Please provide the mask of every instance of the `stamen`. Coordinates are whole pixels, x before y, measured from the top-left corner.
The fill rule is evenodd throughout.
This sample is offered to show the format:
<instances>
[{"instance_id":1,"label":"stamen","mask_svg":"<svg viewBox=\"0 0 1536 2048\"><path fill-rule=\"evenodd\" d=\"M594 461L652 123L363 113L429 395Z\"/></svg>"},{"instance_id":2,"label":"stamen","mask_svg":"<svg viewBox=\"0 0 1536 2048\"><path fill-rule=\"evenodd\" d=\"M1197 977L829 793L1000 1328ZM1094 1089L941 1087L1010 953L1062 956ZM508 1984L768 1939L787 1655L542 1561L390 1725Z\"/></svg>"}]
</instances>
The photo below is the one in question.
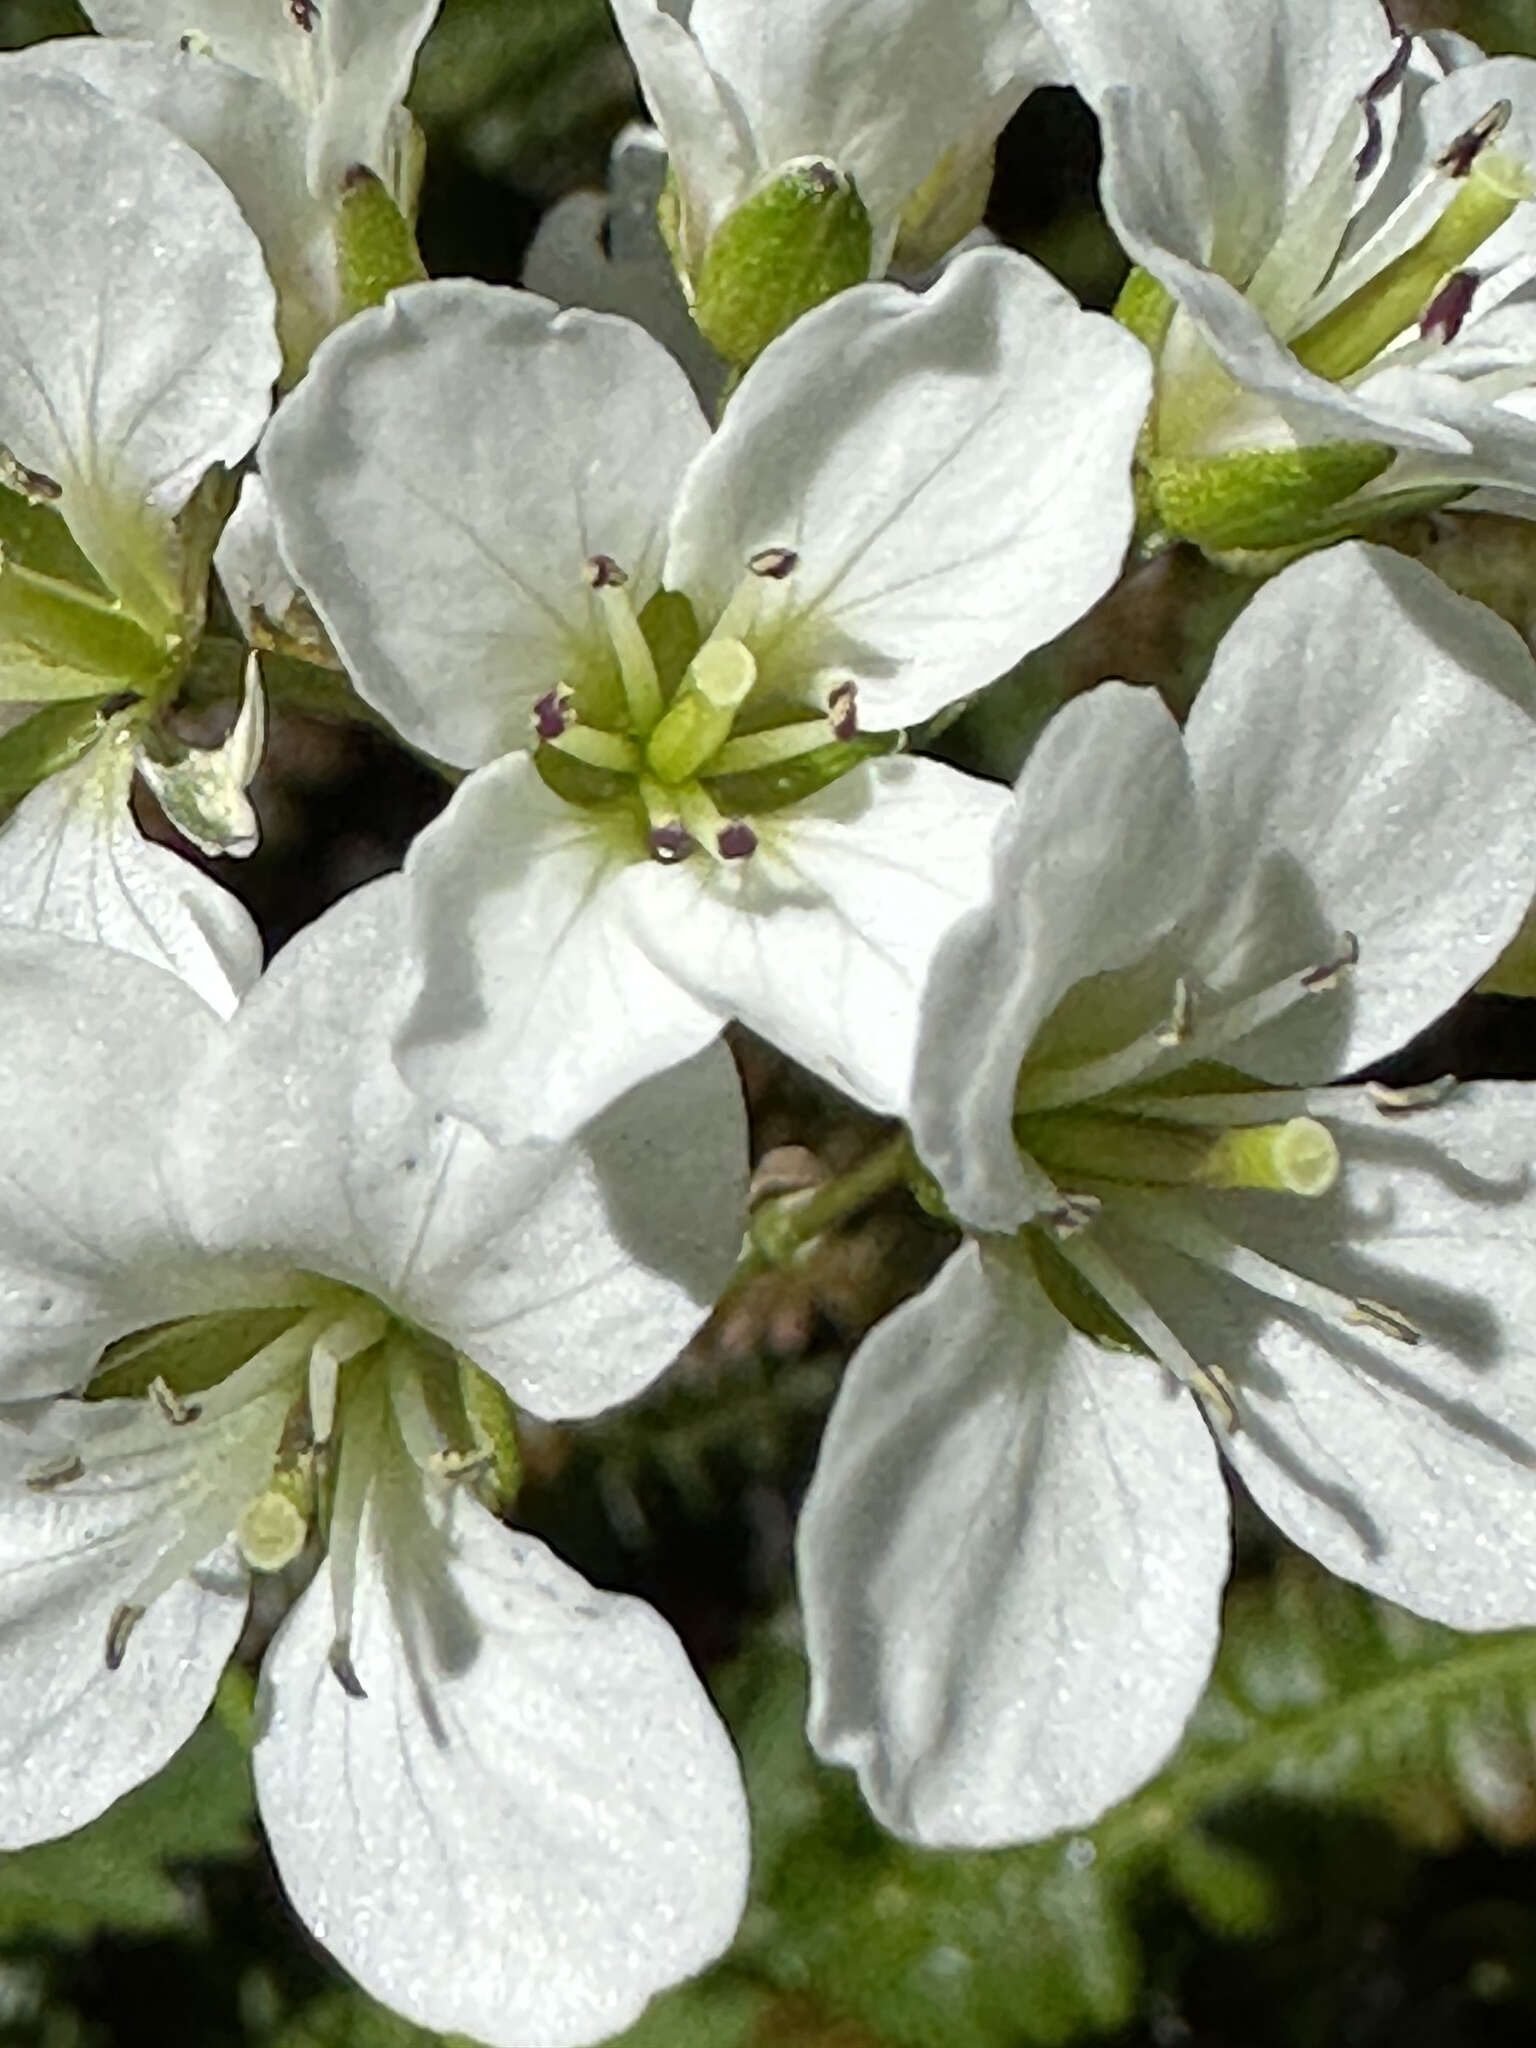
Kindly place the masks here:
<instances>
[{"instance_id":1,"label":"stamen","mask_svg":"<svg viewBox=\"0 0 1536 2048\"><path fill-rule=\"evenodd\" d=\"M1091 1195L1079 1193L1068 1193L1063 1196L1058 1206L1045 1212L1045 1221L1057 1239L1070 1238L1091 1227L1101 1214L1103 1205L1100 1199Z\"/></svg>"},{"instance_id":2,"label":"stamen","mask_svg":"<svg viewBox=\"0 0 1536 2048\"><path fill-rule=\"evenodd\" d=\"M554 749L590 766L629 778L639 774L642 764L640 749L627 735L588 725L572 723L558 735L544 742Z\"/></svg>"},{"instance_id":3,"label":"stamen","mask_svg":"<svg viewBox=\"0 0 1536 2048\"><path fill-rule=\"evenodd\" d=\"M1356 1301L1352 1309L1346 1312L1343 1319L1346 1324L1368 1327L1383 1335L1414 1347L1422 1341L1422 1333L1404 1316L1390 1306L1368 1298L1361 1298Z\"/></svg>"},{"instance_id":4,"label":"stamen","mask_svg":"<svg viewBox=\"0 0 1536 2048\"><path fill-rule=\"evenodd\" d=\"M574 715L571 708L573 694L567 685L561 684L540 698L533 707L532 720L538 738L547 742L556 740L565 732Z\"/></svg>"},{"instance_id":5,"label":"stamen","mask_svg":"<svg viewBox=\"0 0 1536 2048\"><path fill-rule=\"evenodd\" d=\"M1422 1109L1436 1107L1456 1091L1460 1084L1458 1076L1448 1074L1429 1082L1399 1088L1377 1081L1367 1081L1364 1085L1365 1093L1379 1113L1390 1118L1406 1115Z\"/></svg>"},{"instance_id":6,"label":"stamen","mask_svg":"<svg viewBox=\"0 0 1536 2048\"><path fill-rule=\"evenodd\" d=\"M70 1453L26 1473L23 1484L28 1491L42 1493L71 1483L83 1477L85 1472L84 1460L76 1453Z\"/></svg>"},{"instance_id":7,"label":"stamen","mask_svg":"<svg viewBox=\"0 0 1536 2048\"><path fill-rule=\"evenodd\" d=\"M317 22L319 10L317 0L289 0L289 14L294 24L307 34L313 32Z\"/></svg>"},{"instance_id":8,"label":"stamen","mask_svg":"<svg viewBox=\"0 0 1536 2048\"><path fill-rule=\"evenodd\" d=\"M756 772L779 766L790 760L818 751L844 737L827 718L803 720L728 739L708 761L709 776Z\"/></svg>"},{"instance_id":9,"label":"stamen","mask_svg":"<svg viewBox=\"0 0 1536 2048\"><path fill-rule=\"evenodd\" d=\"M1335 958L1306 970L1299 978L1300 987L1309 994L1322 993L1336 988L1360 960L1359 938L1352 932L1347 931L1342 934L1342 949Z\"/></svg>"},{"instance_id":10,"label":"stamen","mask_svg":"<svg viewBox=\"0 0 1536 2048\"><path fill-rule=\"evenodd\" d=\"M627 591L628 576L610 556L599 554L589 557L582 572L602 607L606 628L616 656L633 727L642 736L649 734L663 714L663 699L654 659Z\"/></svg>"},{"instance_id":11,"label":"stamen","mask_svg":"<svg viewBox=\"0 0 1536 2048\"><path fill-rule=\"evenodd\" d=\"M1506 128L1512 116L1512 102L1502 98L1466 130L1455 138L1435 161L1435 167L1458 179L1466 177L1471 171L1478 157Z\"/></svg>"},{"instance_id":12,"label":"stamen","mask_svg":"<svg viewBox=\"0 0 1536 2048\"><path fill-rule=\"evenodd\" d=\"M1169 1048L1184 1045L1190 1039L1193 1029L1194 1000L1189 984L1183 976L1176 978L1172 1011L1167 1025L1155 1034L1158 1043Z\"/></svg>"},{"instance_id":13,"label":"stamen","mask_svg":"<svg viewBox=\"0 0 1536 2048\"><path fill-rule=\"evenodd\" d=\"M745 821L735 820L725 826L717 836L716 845L720 858L726 862L749 858L757 849L758 843L756 832Z\"/></svg>"},{"instance_id":14,"label":"stamen","mask_svg":"<svg viewBox=\"0 0 1536 2048\"><path fill-rule=\"evenodd\" d=\"M857 705L857 687L852 679L837 684L828 695L828 714L836 739L845 743L852 741L858 734Z\"/></svg>"},{"instance_id":15,"label":"stamen","mask_svg":"<svg viewBox=\"0 0 1536 2048\"><path fill-rule=\"evenodd\" d=\"M434 1477L449 1483L455 1483L478 1476L491 1467L495 1455L488 1449L464 1450L445 1448L432 1452L427 1461L427 1471Z\"/></svg>"},{"instance_id":16,"label":"stamen","mask_svg":"<svg viewBox=\"0 0 1536 2048\"><path fill-rule=\"evenodd\" d=\"M1477 271L1468 269L1454 273L1431 301L1421 318L1420 335L1423 340L1437 340L1444 344L1453 341L1459 333L1467 317L1481 279Z\"/></svg>"},{"instance_id":17,"label":"stamen","mask_svg":"<svg viewBox=\"0 0 1536 2048\"><path fill-rule=\"evenodd\" d=\"M1178 1382L1196 1392L1208 1391L1212 1383L1209 1376L1114 1261L1090 1238L1072 1238L1063 1245L1062 1255Z\"/></svg>"},{"instance_id":18,"label":"stamen","mask_svg":"<svg viewBox=\"0 0 1536 2048\"><path fill-rule=\"evenodd\" d=\"M110 1672L120 1668L132 1633L145 1612L144 1606L124 1602L114 1610L108 1625L105 1649L105 1665Z\"/></svg>"},{"instance_id":19,"label":"stamen","mask_svg":"<svg viewBox=\"0 0 1536 2048\"><path fill-rule=\"evenodd\" d=\"M771 546L758 552L748 559L748 567L753 575L772 580L781 580L791 574L798 565L799 557L796 551L783 546Z\"/></svg>"},{"instance_id":20,"label":"stamen","mask_svg":"<svg viewBox=\"0 0 1536 2048\"><path fill-rule=\"evenodd\" d=\"M186 1427L202 1413L201 1404L184 1402L161 1376L157 1376L150 1381L147 1391L154 1405L167 1424L173 1427Z\"/></svg>"},{"instance_id":21,"label":"stamen","mask_svg":"<svg viewBox=\"0 0 1536 2048\"><path fill-rule=\"evenodd\" d=\"M687 859L696 850L696 843L680 821L651 828L647 836L647 850L652 859L663 865L675 865Z\"/></svg>"},{"instance_id":22,"label":"stamen","mask_svg":"<svg viewBox=\"0 0 1536 2048\"><path fill-rule=\"evenodd\" d=\"M0 484L17 493L32 503L52 504L62 497L62 486L57 480L22 463L9 449L0 445Z\"/></svg>"},{"instance_id":23,"label":"stamen","mask_svg":"<svg viewBox=\"0 0 1536 2048\"><path fill-rule=\"evenodd\" d=\"M350 1645L345 1638L337 1637L330 1646L327 1655L327 1665L345 1693L351 1699L365 1700L368 1696L359 1679L351 1658Z\"/></svg>"}]
</instances>

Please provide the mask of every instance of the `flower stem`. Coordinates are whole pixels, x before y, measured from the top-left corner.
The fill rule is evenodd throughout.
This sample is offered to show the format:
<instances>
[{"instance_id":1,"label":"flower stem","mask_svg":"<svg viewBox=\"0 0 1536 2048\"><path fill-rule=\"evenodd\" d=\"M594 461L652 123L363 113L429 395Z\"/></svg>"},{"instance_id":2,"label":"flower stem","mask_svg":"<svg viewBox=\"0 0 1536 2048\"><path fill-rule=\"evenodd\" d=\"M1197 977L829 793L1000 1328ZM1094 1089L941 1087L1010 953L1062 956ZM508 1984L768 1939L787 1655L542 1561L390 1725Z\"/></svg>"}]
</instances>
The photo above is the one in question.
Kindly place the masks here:
<instances>
[{"instance_id":1,"label":"flower stem","mask_svg":"<svg viewBox=\"0 0 1536 2048\"><path fill-rule=\"evenodd\" d=\"M754 1212L749 1225L747 1246L733 1279L733 1285L764 1270L789 1266L803 1249L844 1218L860 1210L889 1189L907 1184L917 1163L905 1129L845 1173L811 1190L796 1191L764 1203Z\"/></svg>"}]
</instances>

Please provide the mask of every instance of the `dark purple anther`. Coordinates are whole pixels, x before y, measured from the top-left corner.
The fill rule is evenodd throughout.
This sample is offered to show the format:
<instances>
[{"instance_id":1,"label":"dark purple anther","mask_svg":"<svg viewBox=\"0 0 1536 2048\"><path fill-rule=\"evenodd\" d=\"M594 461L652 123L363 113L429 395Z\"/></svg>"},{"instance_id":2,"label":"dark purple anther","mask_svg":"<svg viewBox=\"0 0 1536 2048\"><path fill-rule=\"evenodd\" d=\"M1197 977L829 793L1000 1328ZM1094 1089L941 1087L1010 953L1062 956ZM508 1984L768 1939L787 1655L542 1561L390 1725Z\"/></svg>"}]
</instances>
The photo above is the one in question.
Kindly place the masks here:
<instances>
[{"instance_id":1,"label":"dark purple anther","mask_svg":"<svg viewBox=\"0 0 1536 2048\"><path fill-rule=\"evenodd\" d=\"M312 33L317 22L319 10L316 0L289 0L289 12L294 24L306 33Z\"/></svg>"},{"instance_id":2,"label":"dark purple anther","mask_svg":"<svg viewBox=\"0 0 1536 2048\"><path fill-rule=\"evenodd\" d=\"M1436 167L1454 178L1467 177L1481 152L1504 131L1512 115L1512 102L1504 99L1497 102L1477 121L1452 141L1436 160Z\"/></svg>"},{"instance_id":3,"label":"dark purple anther","mask_svg":"<svg viewBox=\"0 0 1536 2048\"><path fill-rule=\"evenodd\" d=\"M533 712L534 725L539 738L544 741L554 741L563 735L569 722L558 690L552 690L536 702Z\"/></svg>"},{"instance_id":4,"label":"dark purple anther","mask_svg":"<svg viewBox=\"0 0 1536 2048\"><path fill-rule=\"evenodd\" d=\"M1435 295L1421 318L1420 333L1423 339L1448 343L1454 340L1460 331L1468 314L1480 280L1479 273L1473 270L1463 270L1453 274Z\"/></svg>"},{"instance_id":5,"label":"dark purple anther","mask_svg":"<svg viewBox=\"0 0 1536 2048\"><path fill-rule=\"evenodd\" d=\"M588 558L584 565L584 573L589 586L596 591L605 588L622 588L628 581L627 574L611 556L599 553Z\"/></svg>"},{"instance_id":6,"label":"dark purple anther","mask_svg":"<svg viewBox=\"0 0 1536 2048\"><path fill-rule=\"evenodd\" d=\"M830 693L828 700L828 715L836 738L844 743L850 741L857 735L857 689L852 680L838 684Z\"/></svg>"},{"instance_id":7,"label":"dark purple anther","mask_svg":"<svg viewBox=\"0 0 1536 2048\"><path fill-rule=\"evenodd\" d=\"M648 847L651 858L664 865L677 864L687 858L695 849L696 843L681 823L671 823L653 828L648 835Z\"/></svg>"},{"instance_id":8,"label":"dark purple anther","mask_svg":"<svg viewBox=\"0 0 1536 2048\"><path fill-rule=\"evenodd\" d=\"M782 580L792 573L798 564L799 556L793 549L781 546L770 546L759 551L749 558L748 567L753 574L771 580Z\"/></svg>"},{"instance_id":9,"label":"dark purple anther","mask_svg":"<svg viewBox=\"0 0 1536 2048\"><path fill-rule=\"evenodd\" d=\"M730 861L746 859L757 851L758 839L751 826L743 821L737 820L726 825L717 835L717 846L721 859Z\"/></svg>"}]
</instances>

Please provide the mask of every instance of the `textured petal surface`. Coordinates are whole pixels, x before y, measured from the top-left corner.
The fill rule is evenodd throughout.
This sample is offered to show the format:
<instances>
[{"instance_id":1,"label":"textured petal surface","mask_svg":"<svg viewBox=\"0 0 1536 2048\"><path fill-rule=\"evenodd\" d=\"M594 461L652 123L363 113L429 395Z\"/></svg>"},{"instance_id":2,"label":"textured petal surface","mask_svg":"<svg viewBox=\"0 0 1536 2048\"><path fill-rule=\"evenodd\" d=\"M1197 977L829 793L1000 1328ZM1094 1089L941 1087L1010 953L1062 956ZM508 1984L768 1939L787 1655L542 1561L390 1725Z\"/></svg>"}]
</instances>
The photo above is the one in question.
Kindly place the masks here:
<instances>
[{"instance_id":1,"label":"textured petal surface","mask_svg":"<svg viewBox=\"0 0 1536 2048\"><path fill-rule=\"evenodd\" d=\"M737 1017L798 1061L880 1114L906 1114L924 982L939 944L958 916L984 898L990 878L989 844L1008 803L1007 790L922 758L883 758L841 780L815 798L759 821L760 849L750 860L727 867L696 859L670 870L647 860L625 870L617 883L640 943L652 960L717 1014Z\"/></svg>"},{"instance_id":2,"label":"textured petal surface","mask_svg":"<svg viewBox=\"0 0 1536 2048\"><path fill-rule=\"evenodd\" d=\"M502 1144L566 1137L635 1085L699 1051L715 1037L729 1013L697 998L654 964L640 945L628 899L619 885L639 856L638 845L618 843L596 818L550 794L526 756L495 762L464 783L446 812L414 842L407 861L416 949L423 968L422 987L397 1047L406 1076L429 1102L454 1110Z\"/></svg>"},{"instance_id":3,"label":"textured petal surface","mask_svg":"<svg viewBox=\"0 0 1536 2048\"><path fill-rule=\"evenodd\" d=\"M1230 1048L1222 1057L1267 1079L1324 1080L1382 1057L1440 1016L1491 964L1518 927L1536 883L1536 669L1519 638L1484 608L1454 596L1427 570L1395 554L1351 545L1299 562L1263 590L1224 639L1185 736L1221 900L1192 967L1225 992L1256 987L1336 955L1343 932L1357 935L1361 962L1339 993L1294 1005L1278 1023Z\"/></svg>"},{"instance_id":4,"label":"textured petal surface","mask_svg":"<svg viewBox=\"0 0 1536 2048\"><path fill-rule=\"evenodd\" d=\"M0 1028L7 1053L0 1065L0 1121L6 1133L0 1191L0 1400L56 1392L83 1382L105 1344L136 1328L204 1307L204 1279L185 1260L192 1241L181 1190L169 1171L164 1138L176 1103L198 1064L209 1056L220 1027L210 1009L175 978L103 947L9 930L0 933Z\"/></svg>"},{"instance_id":5,"label":"textured petal surface","mask_svg":"<svg viewBox=\"0 0 1536 2048\"><path fill-rule=\"evenodd\" d=\"M730 1058L719 1046L630 1094L567 1147L497 1150L474 1128L434 1111L403 1084L389 1050L408 997L404 886L394 877L348 897L289 944L243 1008L179 1133L200 1236L212 1246L302 1265L365 1288L491 1370L520 1404L550 1418L592 1413L634 1394L668 1364L706 1316L738 1256L745 1219L746 1139L739 1085Z\"/></svg>"},{"instance_id":6,"label":"textured petal surface","mask_svg":"<svg viewBox=\"0 0 1536 2048\"><path fill-rule=\"evenodd\" d=\"M745 1895L748 1829L737 1767L728 1741L670 1629L642 1603L597 1592L535 1541L502 1528L465 1495L444 1515L399 1461L377 1472L365 1512L350 1643L364 1698L347 1697L326 1665L333 1628L327 1566L285 1626L264 1666L255 1765L260 1807L283 1883L300 1916L365 1988L416 2022L503 2048L575 2048L622 2030L655 1991L705 1965L729 1942Z\"/></svg>"},{"instance_id":7,"label":"textured petal surface","mask_svg":"<svg viewBox=\"0 0 1536 2048\"><path fill-rule=\"evenodd\" d=\"M160 1769L197 1727L245 1621L247 1582L232 1554L218 1554L152 1604L133 1631L119 1669L107 1669L105 1650L112 1616L180 1535L179 1503L191 1465L207 1457L205 1441L190 1449L186 1433L166 1429L163 1452L101 1481L89 1475L48 1492L27 1490L24 1473L47 1463L66 1433L61 1425L46 1440L0 1435L0 1683L7 1704L0 1736L0 1848L13 1849L69 1832L93 1819L123 1793ZM91 1444L129 1404L110 1403L78 1418L66 1432L89 1460ZM282 1420L277 1414L266 1450L268 1468ZM224 1476L238 1477L238 1455Z\"/></svg>"},{"instance_id":8,"label":"textured petal surface","mask_svg":"<svg viewBox=\"0 0 1536 2048\"><path fill-rule=\"evenodd\" d=\"M1042 1023L1074 983L1136 962L1198 899L1202 876L1200 843L1186 760L1177 727L1154 693L1107 683L1054 718L1029 758L995 843L990 902L960 919L938 951L924 1002L911 1121L919 1153L939 1179L956 1214L979 1228L1012 1230L1040 1203L1041 1189L1028 1181L1011 1133L1014 1091L1021 1062Z\"/></svg>"},{"instance_id":9,"label":"textured petal surface","mask_svg":"<svg viewBox=\"0 0 1536 2048\"><path fill-rule=\"evenodd\" d=\"M1165 1252L1142 1260L1145 1289L1196 1355L1221 1361L1235 1387L1241 1424L1224 1447L1260 1506L1331 1570L1456 1628L1506 1628L1536 1621L1536 1379L1531 1344L1536 1288L1530 1249L1536 1218L1531 1162L1536 1156L1536 1089L1490 1082L1458 1092L1442 1107L1391 1120L1366 1104L1335 1125L1345 1165L1335 1192L1318 1202L1236 1197L1205 1204L1212 1223L1299 1277L1271 1298ZM1383 1303L1421 1333L1413 1344L1385 1335L1350 1302ZM1308 1280L1337 1290L1333 1308L1309 1295Z\"/></svg>"},{"instance_id":10,"label":"textured petal surface","mask_svg":"<svg viewBox=\"0 0 1536 2048\"><path fill-rule=\"evenodd\" d=\"M1288 210L1318 168L1342 121L1393 55L1390 28L1376 0L1275 0L1263 6L1231 6L1227 0L1162 0L1153 8L1133 0L1040 0L1033 10L1065 60L1074 83L1100 112L1116 87L1129 87L1142 106L1132 123L1106 122L1105 197L1117 230L1142 261L1158 245L1243 285L1272 243Z\"/></svg>"},{"instance_id":11,"label":"textured petal surface","mask_svg":"<svg viewBox=\"0 0 1536 2048\"><path fill-rule=\"evenodd\" d=\"M287 369L296 375L339 316L331 209L312 196L304 173L308 126L303 113L276 85L197 51L155 43L81 37L50 40L7 59L0 76L64 72L82 79L109 100L162 123L207 162L229 188L261 244L278 296L278 325Z\"/></svg>"},{"instance_id":12,"label":"textured petal surface","mask_svg":"<svg viewBox=\"0 0 1536 2048\"><path fill-rule=\"evenodd\" d=\"M279 366L274 299L257 242L216 174L158 124L113 105L74 80L11 77L0 68L0 299L8 313L0 338L0 437L23 462L61 484L61 507L77 540L112 589L141 612L172 604L166 522L213 463L238 463L261 430Z\"/></svg>"},{"instance_id":13,"label":"textured petal surface","mask_svg":"<svg viewBox=\"0 0 1536 2048\"><path fill-rule=\"evenodd\" d=\"M581 566L592 553L608 553L628 571L638 604L658 583L666 517L680 474L708 432L683 372L647 334L629 323L471 282L451 282L405 289L331 338L264 438L262 460L283 554L314 603L359 689L415 743L464 767L530 744L532 705L559 681L579 682L607 646Z\"/></svg>"},{"instance_id":14,"label":"textured petal surface","mask_svg":"<svg viewBox=\"0 0 1536 2048\"><path fill-rule=\"evenodd\" d=\"M832 1413L798 1535L800 1579L812 1673L810 1737L824 1757L854 1766L877 1817L901 1835L933 1846L993 1846L1089 1822L1152 1775L1175 1744L1209 1674L1228 1559L1227 1507L1214 1448L1194 1403L1147 1359L1103 1351L1071 1329L1009 1254L986 1255L969 1243L925 1293L884 1320L855 1357Z\"/></svg>"},{"instance_id":15,"label":"textured petal surface","mask_svg":"<svg viewBox=\"0 0 1536 2048\"><path fill-rule=\"evenodd\" d=\"M128 805L134 760L125 736L101 740L80 762L45 781L25 798L0 829L0 922L106 946L150 962L179 977L221 1015L229 1015L261 970L261 939L242 904L187 860L141 836Z\"/></svg>"},{"instance_id":16,"label":"textured petal surface","mask_svg":"<svg viewBox=\"0 0 1536 2048\"><path fill-rule=\"evenodd\" d=\"M673 525L666 582L692 596L703 623L715 619L758 549L787 545L801 556L770 630L752 637L765 687L824 671L858 677L862 721L871 730L911 724L986 683L1082 614L1115 579L1131 532L1130 458L1151 392L1146 353L1112 322L1086 312L1039 267L1009 252L982 249L959 258L921 298L891 285L848 291L799 321L761 356L732 399L720 432L690 471Z\"/></svg>"}]
</instances>

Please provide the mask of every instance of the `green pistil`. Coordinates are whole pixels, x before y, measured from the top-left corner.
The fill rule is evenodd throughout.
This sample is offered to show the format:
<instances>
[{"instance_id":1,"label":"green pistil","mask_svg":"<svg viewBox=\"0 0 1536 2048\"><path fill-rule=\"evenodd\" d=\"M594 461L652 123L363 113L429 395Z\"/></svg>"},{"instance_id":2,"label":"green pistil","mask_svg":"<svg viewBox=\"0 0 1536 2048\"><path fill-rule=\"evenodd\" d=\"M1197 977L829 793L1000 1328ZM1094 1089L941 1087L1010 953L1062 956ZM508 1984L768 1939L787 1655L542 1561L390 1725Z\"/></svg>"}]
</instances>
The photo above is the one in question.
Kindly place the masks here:
<instances>
[{"instance_id":1,"label":"green pistil","mask_svg":"<svg viewBox=\"0 0 1536 2048\"><path fill-rule=\"evenodd\" d=\"M647 737L646 759L651 772L668 786L680 786L694 779L730 737L737 713L752 691L757 675L755 659L743 641L727 638L712 638L699 649L672 703Z\"/></svg>"},{"instance_id":2,"label":"green pistil","mask_svg":"<svg viewBox=\"0 0 1536 2048\"><path fill-rule=\"evenodd\" d=\"M1487 151L1478 156L1440 217L1420 241L1391 262L1290 345L1302 365L1328 381L1340 382L1369 365L1405 332L1415 328L1443 285L1511 216L1518 205L1532 196L1533 188L1527 172L1506 155Z\"/></svg>"},{"instance_id":3,"label":"green pistil","mask_svg":"<svg viewBox=\"0 0 1536 2048\"><path fill-rule=\"evenodd\" d=\"M1327 1192L1338 1176L1338 1147L1324 1125L1304 1116L1276 1124L1209 1129L1091 1110L1065 1110L1018 1115L1013 1122L1019 1148L1062 1184L1085 1181L1145 1187L1253 1188L1314 1198Z\"/></svg>"}]
</instances>

